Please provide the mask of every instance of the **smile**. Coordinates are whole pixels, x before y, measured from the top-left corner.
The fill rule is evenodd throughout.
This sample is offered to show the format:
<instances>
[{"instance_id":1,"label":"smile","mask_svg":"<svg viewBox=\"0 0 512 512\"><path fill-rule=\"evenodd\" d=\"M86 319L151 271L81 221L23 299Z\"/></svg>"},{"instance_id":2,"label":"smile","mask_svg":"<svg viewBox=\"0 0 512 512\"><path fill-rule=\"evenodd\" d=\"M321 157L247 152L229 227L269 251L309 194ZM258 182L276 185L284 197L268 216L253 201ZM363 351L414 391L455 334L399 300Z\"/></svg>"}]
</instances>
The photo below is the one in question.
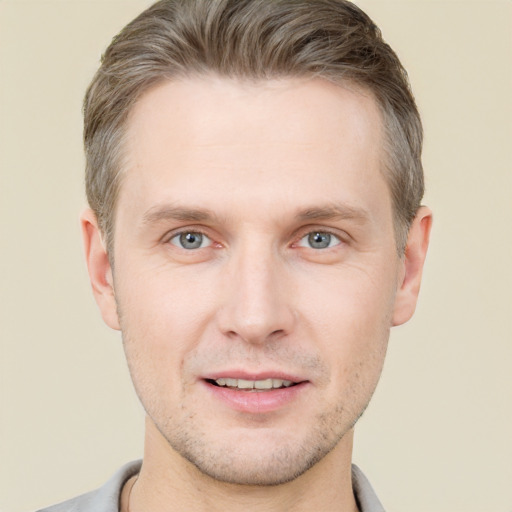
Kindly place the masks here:
<instances>
[{"instance_id":1,"label":"smile","mask_svg":"<svg viewBox=\"0 0 512 512\"><path fill-rule=\"evenodd\" d=\"M266 391L274 389L288 388L296 384L290 380L276 379L271 378L260 380L252 380L229 378L220 378L215 380L209 380L209 382L220 387L225 387L233 389L237 389L247 391Z\"/></svg>"},{"instance_id":2,"label":"smile","mask_svg":"<svg viewBox=\"0 0 512 512\"><path fill-rule=\"evenodd\" d=\"M311 389L311 383L307 380L299 379L295 380L270 377L266 374L253 379L228 377L211 377L202 380L211 397L222 402L231 409L240 412L252 414L265 414L289 407Z\"/></svg>"}]
</instances>

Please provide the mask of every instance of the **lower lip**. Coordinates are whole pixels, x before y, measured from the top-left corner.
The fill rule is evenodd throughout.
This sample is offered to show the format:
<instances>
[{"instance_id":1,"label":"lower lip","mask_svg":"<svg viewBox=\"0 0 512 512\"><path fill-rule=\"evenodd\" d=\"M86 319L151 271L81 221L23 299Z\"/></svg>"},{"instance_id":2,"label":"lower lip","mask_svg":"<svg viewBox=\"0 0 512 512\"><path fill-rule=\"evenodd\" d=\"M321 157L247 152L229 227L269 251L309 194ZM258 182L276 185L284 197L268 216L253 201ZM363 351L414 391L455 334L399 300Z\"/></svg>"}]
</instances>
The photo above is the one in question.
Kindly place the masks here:
<instances>
[{"instance_id":1,"label":"lower lip","mask_svg":"<svg viewBox=\"0 0 512 512\"><path fill-rule=\"evenodd\" d=\"M288 405L292 402L297 399L300 394L304 392L308 385L308 382L304 382L285 388L274 389L267 391L249 391L217 386L203 380L205 385L214 396L225 403L231 408L240 412L255 413L265 413L278 410Z\"/></svg>"}]
</instances>

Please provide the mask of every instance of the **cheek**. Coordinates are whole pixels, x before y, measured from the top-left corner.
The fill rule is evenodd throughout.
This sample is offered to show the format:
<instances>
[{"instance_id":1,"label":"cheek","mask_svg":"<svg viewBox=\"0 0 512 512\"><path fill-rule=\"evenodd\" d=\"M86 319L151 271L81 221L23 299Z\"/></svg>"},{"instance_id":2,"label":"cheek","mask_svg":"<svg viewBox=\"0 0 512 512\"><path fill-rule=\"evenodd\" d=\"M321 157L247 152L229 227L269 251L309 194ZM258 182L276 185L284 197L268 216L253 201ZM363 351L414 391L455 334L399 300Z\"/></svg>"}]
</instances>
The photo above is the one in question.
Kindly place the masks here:
<instances>
[{"instance_id":1,"label":"cheek","mask_svg":"<svg viewBox=\"0 0 512 512\"><path fill-rule=\"evenodd\" d=\"M377 280L378 272L372 275L355 268L333 272L329 279L324 281L317 279L314 287L309 287L309 293L303 295L303 303L308 305L305 314L306 335L315 339L331 367L332 383L353 394L362 395L372 392L379 378L385 356L391 323L395 290L393 278ZM394 276L389 267L382 275Z\"/></svg>"},{"instance_id":2,"label":"cheek","mask_svg":"<svg viewBox=\"0 0 512 512\"><path fill-rule=\"evenodd\" d=\"M168 272L156 272L138 273L137 277L121 280L116 283L116 296L126 356L136 387L147 387L170 385L180 374L180 370L186 357L197 345L202 338L212 312L212 300L198 283L180 279L175 275L171 280Z\"/></svg>"},{"instance_id":3,"label":"cheek","mask_svg":"<svg viewBox=\"0 0 512 512\"><path fill-rule=\"evenodd\" d=\"M212 292L213 287L198 276L191 274L170 269L163 265L145 270L143 265L131 265L137 269L124 268L122 275L128 277L116 283L116 297L121 318L130 330L136 330L145 335L162 336L162 341L171 339L175 342L181 342L181 334L193 331L203 323L213 307Z\"/></svg>"},{"instance_id":4,"label":"cheek","mask_svg":"<svg viewBox=\"0 0 512 512\"><path fill-rule=\"evenodd\" d=\"M327 273L312 273L297 286L295 291L299 301L310 320L318 326L322 332L329 333L329 339L338 335L343 339L348 337L358 339L362 344L366 340L370 342L381 332L390 328L394 301L396 290L395 278L396 270L383 265L371 267L348 265L344 267L333 268Z\"/></svg>"}]
</instances>

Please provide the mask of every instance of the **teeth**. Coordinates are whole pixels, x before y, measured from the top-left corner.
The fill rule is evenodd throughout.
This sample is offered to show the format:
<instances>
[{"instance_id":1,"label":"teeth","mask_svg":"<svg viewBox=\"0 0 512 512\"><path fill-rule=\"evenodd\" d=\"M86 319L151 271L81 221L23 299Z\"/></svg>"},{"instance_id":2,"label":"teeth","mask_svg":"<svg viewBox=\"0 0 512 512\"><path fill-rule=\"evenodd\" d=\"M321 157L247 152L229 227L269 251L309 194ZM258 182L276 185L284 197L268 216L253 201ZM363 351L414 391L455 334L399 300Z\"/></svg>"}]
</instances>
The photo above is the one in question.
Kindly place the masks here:
<instances>
[{"instance_id":1,"label":"teeth","mask_svg":"<svg viewBox=\"0 0 512 512\"><path fill-rule=\"evenodd\" d=\"M219 386L226 387L236 388L241 389L251 389L264 390L275 389L285 387L290 387L293 383L292 381L279 379L275 379L255 380L257 381L241 379L224 378L220 378L215 381Z\"/></svg>"},{"instance_id":2,"label":"teeth","mask_svg":"<svg viewBox=\"0 0 512 512\"><path fill-rule=\"evenodd\" d=\"M273 386L273 379L268 379L264 380L254 381L254 388L257 389L271 389Z\"/></svg>"},{"instance_id":3,"label":"teeth","mask_svg":"<svg viewBox=\"0 0 512 512\"><path fill-rule=\"evenodd\" d=\"M253 389L255 381L251 381L242 379L238 379L238 382L237 387L240 389Z\"/></svg>"}]
</instances>

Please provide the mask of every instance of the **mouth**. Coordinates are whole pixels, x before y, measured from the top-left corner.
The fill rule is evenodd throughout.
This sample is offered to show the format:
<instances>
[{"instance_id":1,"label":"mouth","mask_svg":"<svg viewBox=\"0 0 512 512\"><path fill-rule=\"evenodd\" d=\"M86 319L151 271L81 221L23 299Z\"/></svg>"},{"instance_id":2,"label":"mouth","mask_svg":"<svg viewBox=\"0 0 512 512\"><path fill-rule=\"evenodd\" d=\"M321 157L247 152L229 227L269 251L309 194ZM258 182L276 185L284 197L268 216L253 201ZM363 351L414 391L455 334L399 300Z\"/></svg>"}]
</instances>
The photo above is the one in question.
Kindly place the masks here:
<instances>
[{"instance_id":1,"label":"mouth","mask_svg":"<svg viewBox=\"0 0 512 512\"><path fill-rule=\"evenodd\" d=\"M265 392L293 387L299 383L288 380L274 378L270 378L258 380L252 380L232 378L219 378L217 379L206 379L206 382L217 387L226 388L248 392Z\"/></svg>"},{"instance_id":2,"label":"mouth","mask_svg":"<svg viewBox=\"0 0 512 512\"><path fill-rule=\"evenodd\" d=\"M211 374L203 377L202 381L211 396L215 401L219 400L232 409L239 412L259 415L280 410L289 410L291 405L307 395L312 386L310 381L279 370L275 371L270 370L263 372L253 373L241 370L227 370L215 374Z\"/></svg>"}]
</instances>

